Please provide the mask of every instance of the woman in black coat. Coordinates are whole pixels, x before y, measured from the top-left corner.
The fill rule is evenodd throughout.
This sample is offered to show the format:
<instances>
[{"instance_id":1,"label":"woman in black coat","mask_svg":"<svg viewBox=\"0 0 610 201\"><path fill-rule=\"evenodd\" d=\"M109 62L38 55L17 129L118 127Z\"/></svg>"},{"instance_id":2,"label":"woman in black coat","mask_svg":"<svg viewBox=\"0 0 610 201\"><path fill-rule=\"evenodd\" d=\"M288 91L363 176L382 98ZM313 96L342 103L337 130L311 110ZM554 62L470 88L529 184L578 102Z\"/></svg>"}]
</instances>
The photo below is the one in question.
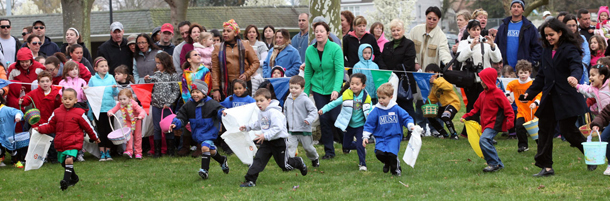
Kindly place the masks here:
<instances>
[{"instance_id":1,"label":"woman in black coat","mask_svg":"<svg viewBox=\"0 0 610 201\"><path fill-rule=\"evenodd\" d=\"M392 41L385 43L384 48L378 63L379 69L389 70L393 70L398 77L404 76L404 70L409 71L415 71L415 66L416 52L414 44L412 40L408 39L404 36L404 26L402 21L396 19L391 21L390 26L392 37ZM402 108L408 112L410 116L415 116L415 110L413 106L413 99L407 100L397 99L397 104ZM412 74L407 74L411 90L413 94L417 93L416 82ZM406 84L403 88L407 89Z\"/></svg>"},{"instance_id":2,"label":"woman in black coat","mask_svg":"<svg viewBox=\"0 0 610 201\"><path fill-rule=\"evenodd\" d=\"M552 156L553 142L553 136L556 125L559 125L560 132L571 145L583 152L583 147L581 143L585 142L585 138L581 134L575 124L578 116L584 114L586 110L585 98L572 87L569 82L577 82L582 75L583 71L581 62L582 58L582 51L575 35L567 29L566 25L555 18L546 22L539 28L543 43L544 48L541 60L541 66L535 79L524 95L526 100L532 100L537 94L542 93L542 97L540 102L540 106L535 115L539 118L539 136L537 150L535 157L535 165L543 169L538 173L533 176L547 176L554 175ZM596 166L589 165L589 170L594 170Z\"/></svg>"},{"instance_id":3,"label":"woman in black coat","mask_svg":"<svg viewBox=\"0 0 610 201\"><path fill-rule=\"evenodd\" d=\"M343 37L343 53L345 57L344 66L347 67L352 67L360 61L359 56L358 50L360 45L366 43L372 46L374 55L373 62L379 64L380 51L379 47L377 43L377 39L370 33L366 32L366 28L367 22L365 18L361 16L357 16L354 21L354 31L351 31Z\"/></svg>"}]
</instances>

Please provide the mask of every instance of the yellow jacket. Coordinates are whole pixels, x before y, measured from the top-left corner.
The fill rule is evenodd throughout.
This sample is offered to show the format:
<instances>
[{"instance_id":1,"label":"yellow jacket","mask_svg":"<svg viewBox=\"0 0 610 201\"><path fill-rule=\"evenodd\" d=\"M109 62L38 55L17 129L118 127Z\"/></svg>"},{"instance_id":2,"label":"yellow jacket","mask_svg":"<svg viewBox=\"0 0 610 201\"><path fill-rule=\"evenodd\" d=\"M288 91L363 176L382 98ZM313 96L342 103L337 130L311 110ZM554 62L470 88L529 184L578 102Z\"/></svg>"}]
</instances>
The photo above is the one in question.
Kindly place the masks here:
<instances>
[{"instance_id":1,"label":"yellow jacket","mask_svg":"<svg viewBox=\"0 0 610 201\"><path fill-rule=\"evenodd\" d=\"M460 109L461 103L456 93L455 93L453 85L448 82L442 77L439 77L434 80L432 84L432 88L428 97L431 103L435 104L440 101L442 108L448 105L452 105L458 112Z\"/></svg>"}]
</instances>

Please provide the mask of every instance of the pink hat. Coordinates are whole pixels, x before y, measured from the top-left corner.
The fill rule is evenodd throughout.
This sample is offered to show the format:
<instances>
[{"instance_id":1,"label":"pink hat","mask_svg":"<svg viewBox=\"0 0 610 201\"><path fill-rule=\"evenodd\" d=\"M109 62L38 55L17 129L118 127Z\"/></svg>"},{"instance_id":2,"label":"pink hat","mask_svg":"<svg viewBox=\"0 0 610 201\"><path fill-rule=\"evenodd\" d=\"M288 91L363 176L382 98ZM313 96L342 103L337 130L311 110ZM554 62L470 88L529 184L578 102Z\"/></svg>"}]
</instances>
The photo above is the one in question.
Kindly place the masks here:
<instances>
[{"instance_id":1,"label":"pink hat","mask_svg":"<svg viewBox=\"0 0 610 201\"><path fill-rule=\"evenodd\" d=\"M610 14L609 7L607 6L600 6L599 8L598 15L598 19L597 17L598 23L601 23L600 19L600 15L602 12L606 12L606 13L610 18Z\"/></svg>"},{"instance_id":2,"label":"pink hat","mask_svg":"<svg viewBox=\"0 0 610 201\"><path fill-rule=\"evenodd\" d=\"M167 31L173 34L174 32L174 28L170 23L166 23L162 25L161 28L161 32L165 32Z\"/></svg>"}]
</instances>

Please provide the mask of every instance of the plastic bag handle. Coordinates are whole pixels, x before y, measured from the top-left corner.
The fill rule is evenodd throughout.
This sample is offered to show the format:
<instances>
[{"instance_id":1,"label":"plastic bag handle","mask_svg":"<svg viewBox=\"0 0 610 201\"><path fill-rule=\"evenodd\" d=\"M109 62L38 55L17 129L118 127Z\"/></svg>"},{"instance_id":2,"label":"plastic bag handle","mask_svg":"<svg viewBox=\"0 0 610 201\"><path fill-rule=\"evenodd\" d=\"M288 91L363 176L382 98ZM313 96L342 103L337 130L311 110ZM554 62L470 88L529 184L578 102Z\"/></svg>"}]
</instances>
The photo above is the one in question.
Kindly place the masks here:
<instances>
[{"instance_id":1,"label":"plastic bag handle","mask_svg":"<svg viewBox=\"0 0 610 201\"><path fill-rule=\"evenodd\" d=\"M164 117L163 113L165 109L162 109L161 119L162 118ZM168 107L168 108L172 114L174 114L171 108Z\"/></svg>"}]
</instances>

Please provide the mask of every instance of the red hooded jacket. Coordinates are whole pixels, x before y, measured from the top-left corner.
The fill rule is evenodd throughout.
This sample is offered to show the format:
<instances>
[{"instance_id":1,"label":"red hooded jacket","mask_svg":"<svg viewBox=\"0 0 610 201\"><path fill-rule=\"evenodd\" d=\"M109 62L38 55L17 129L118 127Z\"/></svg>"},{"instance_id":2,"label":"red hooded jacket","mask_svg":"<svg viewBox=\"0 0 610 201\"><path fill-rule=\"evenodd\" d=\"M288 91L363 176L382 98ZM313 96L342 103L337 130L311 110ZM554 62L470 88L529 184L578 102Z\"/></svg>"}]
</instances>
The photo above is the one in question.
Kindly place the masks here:
<instances>
[{"instance_id":1,"label":"red hooded jacket","mask_svg":"<svg viewBox=\"0 0 610 201\"><path fill-rule=\"evenodd\" d=\"M473 107L473 109L462 117L465 119L480 112L482 130L489 128L493 129L499 132L510 130L514 125L514 111L508 100L502 91L496 87L497 71L492 68L486 68L478 74L482 82L487 86L484 91L480 94Z\"/></svg>"},{"instance_id":2,"label":"red hooded jacket","mask_svg":"<svg viewBox=\"0 0 610 201\"><path fill-rule=\"evenodd\" d=\"M41 118L39 122L32 126L36 126L42 124L47 123L53 112L57 108L62 104L61 99L62 99L59 93L59 89L55 87L51 87L51 92L47 95L44 94L44 90L40 87L39 87L34 90L28 93L23 97L22 108L19 108L23 111L25 106L32 104L32 99L35 103L31 106L36 106L36 108L40 110Z\"/></svg>"},{"instance_id":3,"label":"red hooded jacket","mask_svg":"<svg viewBox=\"0 0 610 201\"><path fill-rule=\"evenodd\" d=\"M30 49L26 47L20 49L17 53L17 61L10 65L7 72L9 81L31 83L37 79L38 74L46 68L43 65L33 59L33 56ZM18 108L18 99L20 96L22 86L24 86L24 92L27 93L31 91L30 85L10 84L9 87L9 92L7 96L7 105L14 108ZM29 60L32 62L28 69L23 69L18 61Z\"/></svg>"},{"instance_id":4,"label":"red hooded jacket","mask_svg":"<svg viewBox=\"0 0 610 201\"><path fill-rule=\"evenodd\" d=\"M83 130L88 134L91 140L96 141L98 138L96 133L94 132L93 127L87 119L85 110L80 108L75 107L68 109L62 105L54 111L48 123L40 125L37 130L43 134L55 133L56 135L54 142L55 149L60 152L75 149L79 150L82 149L84 137Z\"/></svg>"}]
</instances>

